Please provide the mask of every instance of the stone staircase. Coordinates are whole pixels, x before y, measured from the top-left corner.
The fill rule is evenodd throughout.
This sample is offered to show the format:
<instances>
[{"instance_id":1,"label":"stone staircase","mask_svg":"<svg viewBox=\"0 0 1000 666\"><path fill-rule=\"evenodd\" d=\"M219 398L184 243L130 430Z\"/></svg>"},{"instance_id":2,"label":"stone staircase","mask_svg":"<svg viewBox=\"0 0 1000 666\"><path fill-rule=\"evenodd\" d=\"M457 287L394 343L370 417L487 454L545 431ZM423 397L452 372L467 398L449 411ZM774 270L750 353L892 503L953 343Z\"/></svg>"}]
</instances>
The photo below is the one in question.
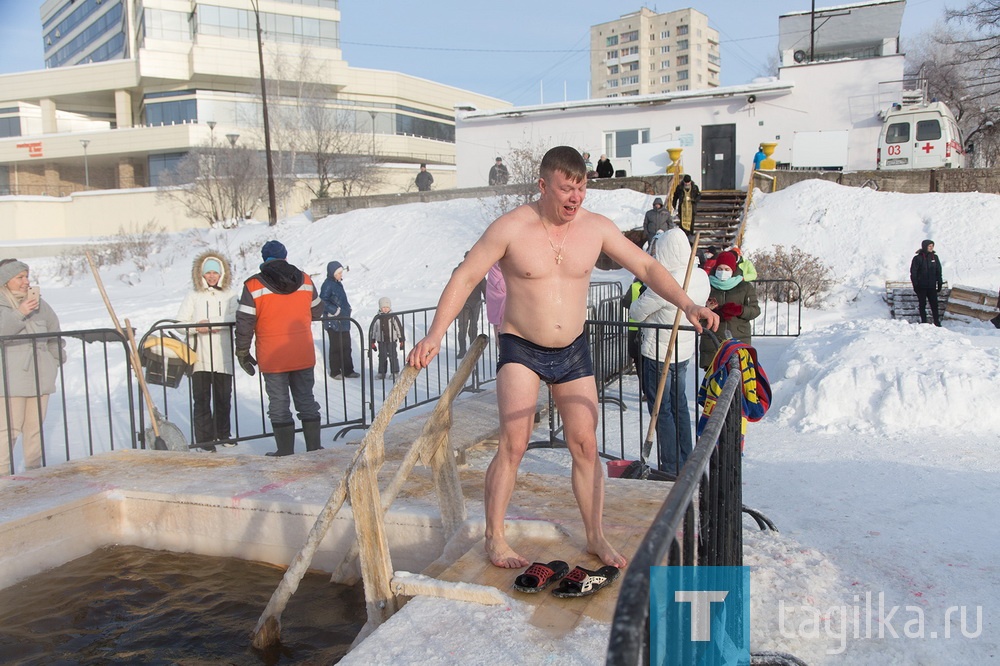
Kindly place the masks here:
<instances>
[{"instance_id":1,"label":"stone staircase","mask_svg":"<svg viewBox=\"0 0 1000 666\"><path fill-rule=\"evenodd\" d=\"M715 246L721 249L732 245L735 241L738 231L746 194L738 190L715 190L702 192L695 219L695 231L701 232L700 247Z\"/></svg>"}]
</instances>

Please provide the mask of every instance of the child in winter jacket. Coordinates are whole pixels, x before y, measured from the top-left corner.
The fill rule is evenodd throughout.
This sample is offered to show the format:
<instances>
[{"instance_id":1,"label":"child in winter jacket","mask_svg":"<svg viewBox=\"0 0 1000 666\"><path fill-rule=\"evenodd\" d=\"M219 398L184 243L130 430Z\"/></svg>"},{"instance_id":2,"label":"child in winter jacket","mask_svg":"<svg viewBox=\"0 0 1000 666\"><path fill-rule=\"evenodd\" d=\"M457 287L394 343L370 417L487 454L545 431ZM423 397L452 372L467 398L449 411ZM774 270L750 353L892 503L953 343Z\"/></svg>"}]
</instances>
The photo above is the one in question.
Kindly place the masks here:
<instances>
[{"instance_id":1,"label":"child in winter jacket","mask_svg":"<svg viewBox=\"0 0 1000 666\"><path fill-rule=\"evenodd\" d=\"M388 363L391 368L391 379L395 380L399 371L399 362L396 348L404 349L405 338L402 324L398 316L389 314L391 310L391 300L387 297L381 297L379 301L379 314L374 318L370 331L371 349L379 354L377 379L384 380Z\"/></svg>"}]
</instances>

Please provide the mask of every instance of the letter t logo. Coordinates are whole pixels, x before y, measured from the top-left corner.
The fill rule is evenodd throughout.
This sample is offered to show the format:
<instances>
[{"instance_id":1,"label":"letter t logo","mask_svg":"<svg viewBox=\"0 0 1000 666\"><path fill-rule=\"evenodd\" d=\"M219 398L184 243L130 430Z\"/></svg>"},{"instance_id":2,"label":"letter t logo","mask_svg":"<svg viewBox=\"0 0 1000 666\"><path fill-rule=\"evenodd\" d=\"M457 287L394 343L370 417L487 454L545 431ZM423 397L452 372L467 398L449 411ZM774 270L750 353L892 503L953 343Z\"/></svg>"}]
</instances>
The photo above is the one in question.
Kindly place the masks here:
<instances>
[{"instance_id":1,"label":"letter t logo","mask_svg":"<svg viewBox=\"0 0 1000 666\"><path fill-rule=\"evenodd\" d=\"M692 622L691 627L690 640L704 642L711 640L711 626L710 613L711 603L724 601L728 595L728 591L675 591L674 598L676 602L691 604L691 614Z\"/></svg>"}]
</instances>

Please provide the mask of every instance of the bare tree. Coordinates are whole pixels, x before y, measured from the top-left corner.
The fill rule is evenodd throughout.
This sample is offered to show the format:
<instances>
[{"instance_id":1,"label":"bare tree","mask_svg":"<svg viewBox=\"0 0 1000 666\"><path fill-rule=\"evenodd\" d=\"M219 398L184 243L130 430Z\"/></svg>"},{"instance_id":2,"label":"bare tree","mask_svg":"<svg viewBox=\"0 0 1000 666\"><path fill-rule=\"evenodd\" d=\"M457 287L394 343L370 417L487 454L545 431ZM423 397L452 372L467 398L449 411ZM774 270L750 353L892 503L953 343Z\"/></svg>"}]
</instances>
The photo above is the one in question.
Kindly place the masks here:
<instances>
[{"instance_id":1,"label":"bare tree","mask_svg":"<svg viewBox=\"0 0 1000 666\"><path fill-rule=\"evenodd\" d=\"M282 180L282 199L300 178L298 167L307 168L311 173L303 180L317 198L332 196L334 184L339 184L343 196L366 193L381 183L380 166L369 146L370 127L359 126L359 119L367 119L367 112L338 106L335 94L328 86L316 80L316 73L323 70L322 63L317 62L308 48L302 48L297 56L290 57L278 50L273 53L267 79L267 88L276 180Z\"/></svg>"},{"instance_id":2,"label":"bare tree","mask_svg":"<svg viewBox=\"0 0 1000 666\"><path fill-rule=\"evenodd\" d=\"M174 169L162 175L158 194L179 201L190 215L205 220L211 225L235 226L239 221L249 217L258 202L266 193L266 181L263 161L258 151L244 146L235 146L228 148L209 146L189 151Z\"/></svg>"},{"instance_id":3,"label":"bare tree","mask_svg":"<svg viewBox=\"0 0 1000 666\"><path fill-rule=\"evenodd\" d=\"M983 47L982 34L960 31L963 21L949 12L950 25L941 24L907 44L907 74L926 81L928 93L931 97L947 103L954 113L967 145L974 147L970 165L989 167L1000 164L1000 134L997 127L1000 123L1000 79L997 75L996 63L985 62L976 55Z\"/></svg>"},{"instance_id":4,"label":"bare tree","mask_svg":"<svg viewBox=\"0 0 1000 666\"><path fill-rule=\"evenodd\" d=\"M508 185L500 188L495 198L481 201L484 217L491 220L517 207L534 201L539 196L538 182L541 160L550 146L545 142L526 139L519 144L508 143L508 150L505 160L508 167L509 176Z\"/></svg>"}]
</instances>

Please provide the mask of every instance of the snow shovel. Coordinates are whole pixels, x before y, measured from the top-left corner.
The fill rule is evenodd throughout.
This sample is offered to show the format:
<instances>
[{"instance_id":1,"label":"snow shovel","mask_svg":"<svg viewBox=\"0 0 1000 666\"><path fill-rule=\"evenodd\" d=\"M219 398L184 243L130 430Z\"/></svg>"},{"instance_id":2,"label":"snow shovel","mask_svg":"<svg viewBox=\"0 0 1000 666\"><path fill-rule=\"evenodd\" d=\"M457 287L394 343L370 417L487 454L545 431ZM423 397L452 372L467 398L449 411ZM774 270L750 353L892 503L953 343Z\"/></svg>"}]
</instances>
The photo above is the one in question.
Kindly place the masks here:
<instances>
[{"instance_id":1,"label":"snow shovel","mask_svg":"<svg viewBox=\"0 0 1000 666\"><path fill-rule=\"evenodd\" d=\"M681 322L682 312L678 307L676 311L667 349L663 362L664 369L660 376L646 437L641 447L639 461L633 461L622 474L622 478L645 479L649 477L651 470L647 462L651 452L654 437L656 430L657 417L662 401L667 374L670 370L670 361L673 353ZM682 287L685 293L689 286L700 240L700 232L696 231Z\"/></svg>"},{"instance_id":2,"label":"snow shovel","mask_svg":"<svg viewBox=\"0 0 1000 666\"><path fill-rule=\"evenodd\" d=\"M98 287L115 327L116 331L128 340L128 357L130 364L136 375L138 383L150 415L153 442L150 448L157 450L187 451L188 447L182 432L178 427L166 421L156 409L150 394L144 378L131 326L127 320L128 333L124 332L108 297L100 275L89 251L86 256ZM164 428L170 433L169 444L161 435ZM150 438L148 433L144 433L144 440L148 448Z\"/></svg>"}]
</instances>

